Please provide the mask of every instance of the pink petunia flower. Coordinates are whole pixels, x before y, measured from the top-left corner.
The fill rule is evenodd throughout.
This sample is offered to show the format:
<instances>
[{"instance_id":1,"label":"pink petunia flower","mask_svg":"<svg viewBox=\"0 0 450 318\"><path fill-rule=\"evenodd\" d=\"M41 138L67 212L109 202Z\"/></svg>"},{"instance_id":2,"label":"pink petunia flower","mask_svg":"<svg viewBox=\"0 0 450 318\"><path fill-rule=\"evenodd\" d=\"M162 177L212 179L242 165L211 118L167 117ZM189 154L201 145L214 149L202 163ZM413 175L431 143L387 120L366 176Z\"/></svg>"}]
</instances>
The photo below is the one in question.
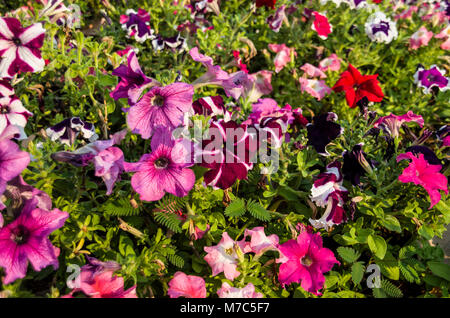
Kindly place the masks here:
<instances>
[{"instance_id":1,"label":"pink petunia flower","mask_svg":"<svg viewBox=\"0 0 450 318\"><path fill-rule=\"evenodd\" d=\"M101 274L95 275L89 280L82 278L82 281L80 289L83 293L92 298L137 298L136 291L136 286L131 287L124 291L124 281L123 277L113 276L113 271L103 271Z\"/></svg>"},{"instance_id":2,"label":"pink petunia flower","mask_svg":"<svg viewBox=\"0 0 450 318\"><path fill-rule=\"evenodd\" d=\"M219 298L263 298L263 294L258 292L255 292L255 287L252 283L248 283L245 287L241 288L231 287L227 282L223 282L222 286L221 287L217 292Z\"/></svg>"},{"instance_id":3,"label":"pink petunia flower","mask_svg":"<svg viewBox=\"0 0 450 318\"><path fill-rule=\"evenodd\" d=\"M321 80L313 79L308 79L300 76L299 80L301 87L301 91L305 93L305 91L318 100L320 100L326 95L330 94L332 91L332 89L326 85L325 81Z\"/></svg>"},{"instance_id":4,"label":"pink petunia flower","mask_svg":"<svg viewBox=\"0 0 450 318\"><path fill-rule=\"evenodd\" d=\"M422 26L419 30L412 35L409 42L411 49L417 50L419 47L428 45L428 43L433 36L433 32L427 30L425 26Z\"/></svg>"},{"instance_id":5,"label":"pink petunia flower","mask_svg":"<svg viewBox=\"0 0 450 318\"><path fill-rule=\"evenodd\" d=\"M134 190L140 194L140 199L144 201L156 201L161 199L164 195L167 192L179 197L186 196L195 184L195 173L187 167L192 165L187 155L188 150L185 144L179 140L175 141L171 138L171 133L165 128L158 128L151 141L151 145L152 153L143 155L137 163L124 163L125 172L136 172L131 179L131 184Z\"/></svg>"},{"instance_id":6,"label":"pink petunia flower","mask_svg":"<svg viewBox=\"0 0 450 318\"><path fill-rule=\"evenodd\" d=\"M306 74L307 75L311 77L315 77L326 78L327 76L323 71L316 67L308 63L305 63L304 65L299 68L304 71Z\"/></svg>"},{"instance_id":7,"label":"pink petunia flower","mask_svg":"<svg viewBox=\"0 0 450 318\"><path fill-rule=\"evenodd\" d=\"M442 166L429 164L425 159L423 154L421 154L417 157L411 152L406 152L408 153L400 154L397 158L397 162L406 159L410 159L411 161L408 167L403 170L402 174L398 178L400 182L407 183L411 182L417 185L421 185L428 193L430 197L430 209L440 201L441 197L439 190L441 190L448 194L448 180L444 175L440 173Z\"/></svg>"},{"instance_id":8,"label":"pink petunia flower","mask_svg":"<svg viewBox=\"0 0 450 318\"><path fill-rule=\"evenodd\" d=\"M183 124L184 114L190 112L192 108L192 98L194 93L194 89L192 85L184 83L174 83L164 87L153 87L135 104L129 108L128 112L127 121L128 127L135 133L140 134L143 139L149 139L157 127L167 127L170 131Z\"/></svg>"},{"instance_id":9,"label":"pink petunia flower","mask_svg":"<svg viewBox=\"0 0 450 318\"><path fill-rule=\"evenodd\" d=\"M271 51L275 53L277 53L274 59L275 68L275 72L278 73L290 62L291 62L291 57L292 55L296 56L297 55L294 48L291 48L287 47L284 43L282 44L269 44L268 46Z\"/></svg>"},{"instance_id":10,"label":"pink petunia flower","mask_svg":"<svg viewBox=\"0 0 450 318\"><path fill-rule=\"evenodd\" d=\"M283 286L287 284L296 283L301 283L301 287L306 291L318 295L322 294L318 291L324 286L325 280L323 273L330 271L335 264L340 264L336 259L332 251L322 246L322 239L319 233L308 233L308 231L304 231L298 235L297 240L290 240L278 246L281 256L276 262L280 264L278 279Z\"/></svg>"},{"instance_id":11,"label":"pink petunia flower","mask_svg":"<svg viewBox=\"0 0 450 318\"><path fill-rule=\"evenodd\" d=\"M313 23L311 27L314 31L316 31L318 35L320 38L325 40L332 31L332 26L329 22L327 17L324 15L316 11L313 12L314 19Z\"/></svg>"},{"instance_id":12,"label":"pink petunia flower","mask_svg":"<svg viewBox=\"0 0 450 318\"><path fill-rule=\"evenodd\" d=\"M41 56L40 49L43 45L45 29L43 28L41 23L37 23L25 28L22 27L20 21L15 18L5 17L7 18L0 18L0 57L2 57L0 64L0 78L10 78L19 72L38 72L42 71L45 65L45 61Z\"/></svg>"},{"instance_id":13,"label":"pink petunia flower","mask_svg":"<svg viewBox=\"0 0 450 318\"><path fill-rule=\"evenodd\" d=\"M179 271L174 274L174 276L169 283L168 295L172 298L177 298L181 297L188 298L206 298L206 291L205 282L203 278L197 276L191 275L187 275L184 273Z\"/></svg>"},{"instance_id":14,"label":"pink petunia flower","mask_svg":"<svg viewBox=\"0 0 450 318\"><path fill-rule=\"evenodd\" d=\"M340 62L340 58L334 53L328 57L324 59L319 62L319 69L324 72L329 71L327 70L334 71L339 71L341 66Z\"/></svg>"},{"instance_id":15,"label":"pink petunia flower","mask_svg":"<svg viewBox=\"0 0 450 318\"><path fill-rule=\"evenodd\" d=\"M252 104L252 112L248 115L248 119L243 124L256 124L260 123L263 118L271 117L272 118L277 117L281 117L287 114L287 123L291 124L294 120L294 117L291 106L287 104L282 108L278 105L277 101L271 98L262 98L264 99L259 99L257 103Z\"/></svg>"},{"instance_id":16,"label":"pink petunia flower","mask_svg":"<svg viewBox=\"0 0 450 318\"><path fill-rule=\"evenodd\" d=\"M244 83L244 87L243 98L246 99L248 103L252 103L257 101L261 96L270 94L273 89L271 83L272 76L272 72L267 70L262 70L255 73L247 75L249 80Z\"/></svg>"},{"instance_id":17,"label":"pink petunia flower","mask_svg":"<svg viewBox=\"0 0 450 318\"><path fill-rule=\"evenodd\" d=\"M450 50L450 24L449 24L443 29L442 29L440 33L434 36L436 37L434 38L445 39L445 41L441 43L440 47L444 50Z\"/></svg>"},{"instance_id":18,"label":"pink petunia flower","mask_svg":"<svg viewBox=\"0 0 450 318\"><path fill-rule=\"evenodd\" d=\"M21 130L26 126L28 118L34 114L25 109L22 103L18 98L14 96L9 97L4 97L0 98L0 134L5 130L7 126L11 125L15 126Z\"/></svg>"},{"instance_id":19,"label":"pink petunia flower","mask_svg":"<svg viewBox=\"0 0 450 318\"><path fill-rule=\"evenodd\" d=\"M246 242L244 249L244 253L254 253L257 255L261 255L269 250L277 250L277 245L278 247L279 239L275 233L267 237L264 231L264 227L256 227L251 230L246 229L244 233L244 238L250 236L250 242Z\"/></svg>"},{"instance_id":20,"label":"pink petunia flower","mask_svg":"<svg viewBox=\"0 0 450 318\"><path fill-rule=\"evenodd\" d=\"M244 251L243 241L236 242L230 238L227 232L222 233L222 238L218 245L214 246L205 246L204 249L207 254L204 258L207 263L209 264L212 269L212 276L215 276L222 272L224 272L226 278L232 281L240 275L240 273L237 269L237 265L239 261L239 257L237 253L237 249L240 249L240 253Z\"/></svg>"},{"instance_id":21,"label":"pink petunia flower","mask_svg":"<svg viewBox=\"0 0 450 318\"><path fill-rule=\"evenodd\" d=\"M393 138L397 138L399 135L399 130L403 123L412 121L418 123L422 128L424 124L423 116L417 115L412 112L413 111L408 111L406 114L399 116L392 114L379 118L374 124L374 128L382 127L385 132L389 134Z\"/></svg>"},{"instance_id":22,"label":"pink petunia flower","mask_svg":"<svg viewBox=\"0 0 450 318\"><path fill-rule=\"evenodd\" d=\"M58 267L57 251L47 236L54 231L62 227L69 214L56 209L49 211L37 208L38 199L34 199L27 202L18 218L0 230L0 266L5 269L6 275L3 280L3 284L8 284L18 279L25 277L29 261L31 263L35 271L39 271L51 264L56 271Z\"/></svg>"},{"instance_id":23,"label":"pink petunia flower","mask_svg":"<svg viewBox=\"0 0 450 318\"><path fill-rule=\"evenodd\" d=\"M106 185L107 189L106 195L110 195L111 194L115 183L121 174L124 170L123 163L124 165L124 156L122 150L116 147L110 147L98 153L93 159L95 168L95 176L101 176Z\"/></svg>"}]
</instances>

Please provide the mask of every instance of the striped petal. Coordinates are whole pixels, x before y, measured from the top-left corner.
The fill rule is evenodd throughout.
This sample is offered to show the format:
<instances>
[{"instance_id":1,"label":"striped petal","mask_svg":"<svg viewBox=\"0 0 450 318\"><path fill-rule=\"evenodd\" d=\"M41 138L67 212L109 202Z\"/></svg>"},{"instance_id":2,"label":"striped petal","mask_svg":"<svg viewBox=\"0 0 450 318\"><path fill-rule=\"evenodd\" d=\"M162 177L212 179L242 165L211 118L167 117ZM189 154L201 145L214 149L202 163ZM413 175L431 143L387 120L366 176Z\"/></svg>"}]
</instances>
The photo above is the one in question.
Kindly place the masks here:
<instances>
[{"instance_id":1,"label":"striped petal","mask_svg":"<svg viewBox=\"0 0 450 318\"><path fill-rule=\"evenodd\" d=\"M18 54L21 60L26 64L32 69L32 72L39 72L43 70L45 65L45 61L39 56L39 57L34 54L29 48L25 47L19 47L18 50Z\"/></svg>"}]
</instances>

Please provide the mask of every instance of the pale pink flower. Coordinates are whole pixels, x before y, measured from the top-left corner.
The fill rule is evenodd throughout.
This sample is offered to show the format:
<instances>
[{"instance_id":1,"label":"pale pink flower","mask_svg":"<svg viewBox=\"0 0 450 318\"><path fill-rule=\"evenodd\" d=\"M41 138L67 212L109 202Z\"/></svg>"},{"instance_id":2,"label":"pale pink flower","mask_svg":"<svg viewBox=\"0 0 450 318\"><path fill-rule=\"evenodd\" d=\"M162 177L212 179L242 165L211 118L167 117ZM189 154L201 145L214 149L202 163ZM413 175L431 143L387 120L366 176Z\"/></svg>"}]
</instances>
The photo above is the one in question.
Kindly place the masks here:
<instances>
[{"instance_id":1,"label":"pale pink flower","mask_svg":"<svg viewBox=\"0 0 450 318\"><path fill-rule=\"evenodd\" d=\"M341 66L340 59L334 52L333 54L332 54L328 57L324 59L319 62L319 69L325 72L329 70L332 71L339 71Z\"/></svg>"},{"instance_id":2,"label":"pale pink flower","mask_svg":"<svg viewBox=\"0 0 450 318\"><path fill-rule=\"evenodd\" d=\"M252 283L248 283L245 287L241 288L239 288L231 287L227 282L223 282L222 287L216 292L219 296L219 298L263 298L263 294L258 292L255 292L255 287Z\"/></svg>"},{"instance_id":3,"label":"pale pink flower","mask_svg":"<svg viewBox=\"0 0 450 318\"><path fill-rule=\"evenodd\" d=\"M174 274L174 276L169 283L168 295L172 298L184 297L185 298L206 298L206 293L205 282L203 278L197 276L191 275L187 275L184 273L179 271Z\"/></svg>"},{"instance_id":4,"label":"pale pink flower","mask_svg":"<svg viewBox=\"0 0 450 318\"><path fill-rule=\"evenodd\" d=\"M274 60L275 68L275 72L277 73L281 71L290 61L291 63L291 57L292 55L296 56L297 55L294 48L290 48L288 47L284 44L269 44L268 46L270 50L274 52L275 53L277 53Z\"/></svg>"},{"instance_id":5,"label":"pale pink flower","mask_svg":"<svg viewBox=\"0 0 450 318\"><path fill-rule=\"evenodd\" d=\"M325 81L321 80L313 79L309 79L301 77L299 80L301 87L301 91L303 92L305 91L318 100L320 100L326 95L331 93L331 88L326 85Z\"/></svg>"},{"instance_id":6,"label":"pale pink flower","mask_svg":"<svg viewBox=\"0 0 450 318\"><path fill-rule=\"evenodd\" d=\"M422 26L419 30L412 35L409 42L412 49L417 50L419 47L428 45L428 43L433 36L433 32L427 30L426 27Z\"/></svg>"},{"instance_id":7,"label":"pale pink flower","mask_svg":"<svg viewBox=\"0 0 450 318\"><path fill-rule=\"evenodd\" d=\"M256 227L251 230L247 229L245 230L244 237L250 236L251 238L250 242L246 242L244 249L245 254L250 252L257 255L261 255L265 252L269 250L277 250L279 239L275 233L267 237L264 231L264 227Z\"/></svg>"},{"instance_id":8,"label":"pale pink flower","mask_svg":"<svg viewBox=\"0 0 450 318\"><path fill-rule=\"evenodd\" d=\"M305 63L304 65L299 68L304 71L307 75L311 77L315 77L326 78L327 76L323 71L316 67L308 63Z\"/></svg>"},{"instance_id":9,"label":"pale pink flower","mask_svg":"<svg viewBox=\"0 0 450 318\"><path fill-rule=\"evenodd\" d=\"M435 35L435 38L444 39L445 39L445 41L441 43L440 47L444 50L449 50L450 48L450 24L443 29L441 31L439 34Z\"/></svg>"}]
</instances>

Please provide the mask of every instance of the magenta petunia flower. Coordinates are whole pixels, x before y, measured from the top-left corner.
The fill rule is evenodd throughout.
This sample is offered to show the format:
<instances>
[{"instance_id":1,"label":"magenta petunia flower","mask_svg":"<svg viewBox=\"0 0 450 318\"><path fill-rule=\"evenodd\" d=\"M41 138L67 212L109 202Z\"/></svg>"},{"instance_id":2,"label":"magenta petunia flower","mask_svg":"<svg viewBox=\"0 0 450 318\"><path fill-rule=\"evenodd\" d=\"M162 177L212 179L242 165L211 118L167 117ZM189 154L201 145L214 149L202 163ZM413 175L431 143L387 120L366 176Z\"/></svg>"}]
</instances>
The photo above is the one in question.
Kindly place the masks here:
<instances>
[{"instance_id":1,"label":"magenta petunia flower","mask_svg":"<svg viewBox=\"0 0 450 318\"><path fill-rule=\"evenodd\" d=\"M5 17L7 18L0 18L0 57L2 57L0 64L0 78L10 78L20 71L23 72L38 72L42 71L45 65L45 61L41 56L40 49L43 45L45 29L43 28L41 23L37 23L25 28L22 27L20 21L15 18Z\"/></svg>"},{"instance_id":2,"label":"magenta petunia flower","mask_svg":"<svg viewBox=\"0 0 450 318\"><path fill-rule=\"evenodd\" d=\"M281 256L277 261L280 265L278 278L282 286L293 283L301 283L301 287L306 291L318 295L322 294L318 291L324 286L325 280L323 273L330 271L335 264L340 264L336 259L332 251L322 246L322 239L319 233L308 233L308 231L304 231L298 235L297 240L290 240L278 246Z\"/></svg>"},{"instance_id":3,"label":"magenta petunia flower","mask_svg":"<svg viewBox=\"0 0 450 318\"><path fill-rule=\"evenodd\" d=\"M408 167L403 170L402 174L398 178L400 182L407 183L411 182L417 185L421 185L428 193L430 197L430 209L440 201L441 197L439 190L441 190L448 194L448 180L440 171L443 167L440 165L433 165L428 163L425 159L423 154L421 154L417 157L411 152L406 152L408 153L400 154L397 158L397 162L406 159L410 159L411 161Z\"/></svg>"},{"instance_id":4,"label":"magenta petunia flower","mask_svg":"<svg viewBox=\"0 0 450 318\"><path fill-rule=\"evenodd\" d=\"M122 28L127 31L127 37L134 37L137 42L142 43L148 39L153 39L154 37L153 33L154 33L149 24L150 16L148 12L140 8L139 7L138 12L132 9L128 9L125 15L120 15L120 23L122 24Z\"/></svg>"},{"instance_id":5,"label":"magenta petunia flower","mask_svg":"<svg viewBox=\"0 0 450 318\"><path fill-rule=\"evenodd\" d=\"M9 81L5 79L0 79L0 98L3 97L8 97L14 95L14 89L11 85Z\"/></svg>"},{"instance_id":6,"label":"magenta petunia flower","mask_svg":"<svg viewBox=\"0 0 450 318\"><path fill-rule=\"evenodd\" d=\"M164 87L153 87L135 104L129 108L128 112L127 121L128 127L135 133L140 134L143 139L149 139L157 127L167 127L170 131L183 124L184 114L192 111L192 99L194 92L193 86L185 83L174 83Z\"/></svg>"},{"instance_id":7,"label":"magenta petunia flower","mask_svg":"<svg viewBox=\"0 0 450 318\"><path fill-rule=\"evenodd\" d=\"M406 114L399 116L392 114L380 118L374 123L374 127L377 128L381 127L383 130L393 138L397 138L399 135L399 130L403 123L412 121L418 123L422 128L424 124L423 116L417 115L412 112L413 111L408 111Z\"/></svg>"},{"instance_id":8,"label":"magenta petunia flower","mask_svg":"<svg viewBox=\"0 0 450 318\"><path fill-rule=\"evenodd\" d=\"M422 46L427 46L429 41L430 41L433 36L433 32L427 30L425 26L422 26L422 27L410 37L409 43L411 48L415 50Z\"/></svg>"},{"instance_id":9,"label":"magenta petunia flower","mask_svg":"<svg viewBox=\"0 0 450 318\"><path fill-rule=\"evenodd\" d=\"M124 291L124 281L123 277L113 276L113 271L108 270L101 273L97 275L92 276L92 279L82 279L82 281L80 289L83 293L92 298L137 298L136 291L136 285Z\"/></svg>"},{"instance_id":10,"label":"magenta petunia flower","mask_svg":"<svg viewBox=\"0 0 450 318\"><path fill-rule=\"evenodd\" d=\"M282 44L268 44L269 50L277 54L276 55L274 59L275 71L277 73L279 73L290 61L291 63L291 57L293 56L297 56L297 55L294 48L291 48L287 47L284 43Z\"/></svg>"},{"instance_id":11,"label":"magenta petunia flower","mask_svg":"<svg viewBox=\"0 0 450 318\"><path fill-rule=\"evenodd\" d=\"M111 195L115 182L119 179L120 175L124 170L123 163L124 165L124 156L122 150L116 147L110 147L98 153L93 159L95 168L95 176L101 176L106 185L107 189L106 195Z\"/></svg>"},{"instance_id":12,"label":"magenta petunia flower","mask_svg":"<svg viewBox=\"0 0 450 318\"><path fill-rule=\"evenodd\" d=\"M240 273L237 269L237 265L239 261L239 257L237 253L237 249L240 249L242 253L244 250L244 241L235 242L235 241L231 239L227 232L222 233L222 238L218 245L214 246L205 246L204 250L207 254L204 258L207 263L209 264L212 269L212 276L215 276L223 271L226 278L232 281L240 275Z\"/></svg>"},{"instance_id":13,"label":"magenta petunia flower","mask_svg":"<svg viewBox=\"0 0 450 318\"><path fill-rule=\"evenodd\" d=\"M315 17L311 26L312 29L317 32L317 33L320 38L325 40L332 31L332 26L329 22L327 17L324 15L316 11L315 11L311 14Z\"/></svg>"},{"instance_id":14,"label":"magenta petunia flower","mask_svg":"<svg viewBox=\"0 0 450 318\"><path fill-rule=\"evenodd\" d=\"M161 199L164 195L167 192L179 197L186 196L195 184L195 175L193 171L187 167L192 165L189 150L185 143L179 140L175 141L171 138L171 134L167 129L159 128L152 138L151 143L152 154L143 154L138 163L124 163L125 172L136 172L131 179L131 184L134 190L139 193L142 201L156 201Z\"/></svg>"},{"instance_id":15,"label":"magenta petunia flower","mask_svg":"<svg viewBox=\"0 0 450 318\"><path fill-rule=\"evenodd\" d=\"M51 264L55 270L58 268L58 262L56 249L52 244L48 237L52 232L62 227L65 221L69 216L67 212L63 212L57 209L50 211L44 210L36 207L38 201L34 199L27 202L18 218L0 230L0 266L5 269L6 275L3 280L3 284L8 284L18 279L25 277L29 261L31 263L35 271L39 271Z\"/></svg>"},{"instance_id":16,"label":"magenta petunia flower","mask_svg":"<svg viewBox=\"0 0 450 318\"><path fill-rule=\"evenodd\" d=\"M223 282L222 286L221 287L217 292L219 298L263 298L263 294L255 291L255 287L252 283L248 283L245 287L241 288L231 287L227 282Z\"/></svg>"},{"instance_id":17,"label":"magenta petunia flower","mask_svg":"<svg viewBox=\"0 0 450 318\"><path fill-rule=\"evenodd\" d=\"M109 95L116 100L120 98L127 98L130 105L135 104L141 96L142 92L147 88L158 85L159 87L160 83L146 76L143 72L140 66L135 51L130 51L128 55L127 60L128 65L126 66L122 64L120 66L113 70L112 75L118 76L120 79L120 81L113 91Z\"/></svg>"},{"instance_id":18,"label":"magenta petunia flower","mask_svg":"<svg viewBox=\"0 0 450 318\"><path fill-rule=\"evenodd\" d=\"M174 276L168 284L169 285L168 294L171 298L177 298L181 297L186 298L206 298L206 291L205 282L203 278L197 276L191 275L187 275L184 273L179 271L174 274Z\"/></svg>"},{"instance_id":19,"label":"magenta petunia flower","mask_svg":"<svg viewBox=\"0 0 450 318\"><path fill-rule=\"evenodd\" d=\"M26 126L28 118L33 114L26 109L25 109L22 103L18 98L14 96L4 97L0 98L0 135L8 125L18 126L17 127L22 130Z\"/></svg>"}]
</instances>

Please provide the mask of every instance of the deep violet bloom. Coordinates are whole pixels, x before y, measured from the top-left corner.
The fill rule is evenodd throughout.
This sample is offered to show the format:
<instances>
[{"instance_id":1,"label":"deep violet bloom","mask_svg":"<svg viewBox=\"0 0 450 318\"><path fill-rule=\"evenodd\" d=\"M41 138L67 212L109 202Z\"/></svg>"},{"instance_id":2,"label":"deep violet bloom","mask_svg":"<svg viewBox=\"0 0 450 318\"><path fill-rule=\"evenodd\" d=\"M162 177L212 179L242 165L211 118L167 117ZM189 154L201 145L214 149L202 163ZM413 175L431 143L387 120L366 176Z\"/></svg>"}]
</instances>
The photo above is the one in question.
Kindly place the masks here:
<instances>
[{"instance_id":1,"label":"deep violet bloom","mask_svg":"<svg viewBox=\"0 0 450 318\"><path fill-rule=\"evenodd\" d=\"M183 124L184 115L190 112L192 108L192 98L194 93L194 89L192 85L184 83L174 83L164 87L152 87L137 103L130 107L128 111L127 122L129 128L135 133L140 134L143 139L149 139L157 127L166 127L171 131Z\"/></svg>"},{"instance_id":2,"label":"deep violet bloom","mask_svg":"<svg viewBox=\"0 0 450 318\"><path fill-rule=\"evenodd\" d=\"M326 171L317 176L311 189L310 199L319 207L326 207L326 210L321 218L317 220L309 219L310 223L316 228L324 228L328 230L331 226L340 224L346 221L347 217L343 207L348 198L348 190L342 186L343 181L343 177L340 170L342 165L339 162L335 161L326 166Z\"/></svg>"},{"instance_id":3,"label":"deep violet bloom","mask_svg":"<svg viewBox=\"0 0 450 318\"><path fill-rule=\"evenodd\" d=\"M174 275L170 282L168 284L169 288L167 292L170 298L177 298L181 297L186 298L206 298L206 290L205 283L204 279L198 276L190 275L186 275L185 273L178 271Z\"/></svg>"},{"instance_id":4,"label":"deep violet bloom","mask_svg":"<svg viewBox=\"0 0 450 318\"><path fill-rule=\"evenodd\" d=\"M91 123L82 120L78 117L74 117L70 118L67 118L53 126L46 129L46 135L53 141L59 140L62 144L72 145L80 132L84 138L92 142L98 139L98 136L95 131L95 126Z\"/></svg>"},{"instance_id":5,"label":"deep violet bloom","mask_svg":"<svg viewBox=\"0 0 450 318\"><path fill-rule=\"evenodd\" d=\"M398 37L398 33L395 22L388 18L387 18L385 14L381 12L377 12L369 16L365 24L365 31L369 38L373 41L378 42L389 43Z\"/></svg>"},{"instance_id":6,"label":"deep violet bloom","mask_svg":"<svg viewBox=\"0 0 450 318\"><path fill-rule=\"evenodd\" d=\"M195 155L201 155L200 160L196 157L196 162L200 162L199 165L209 169L204 175L204 181L206 185L215 188L226 189L231 187L237 179L242 180L247 178L248 170L253 169L253 163L251 163L251 159L253 152L249 145L252 137L248 134L246 125L239 125L234 121L231 120L227 122L221 119L220 120L212 122L208 131L208 135L202 142L202 150Z\"/></svg>"},{"instance_id":7,"label":"deep violet bloom","mask_svg":"<svg viewBox=\"0 0 450 318\"><path fill-rule=\"evenodd\" d=\"M132 105L136 103L145 89L151 87L155 85L159 85L159 83L152 79L146 76L143 72L140 66L135 51L130 51L127 58L128 66L122 65L113 70L112 75L118 76L120 79L120 81L113 91L109 94L113 99L117 100L120 98L128 98L129 105Z\"/></svg>"},{"instance_id":8,"label":"deep violet bloom","mask_svg":"<svg viewBox=\"0 0 450 318\"><path fill-rule=\"evenodd\" d=\"M291 240L279 245L280 257L276 262L280 264L278 279L283 286L293 283L301 283L301 287L306 291L318 295L322 294L318 291L324 286L325 280L323 273L330 271L335 264L339 264L331 250L323 247L322 239L319 233L312 234L307 231L302 231L298 236L296 240Z\"/></svg>"},{"instance_id":9,"label":"deep violet bloom","mask_svg":"<svg viewBox=\"0 0 450 318\"><path fill-rule=\"evenodd\" d=\"M349 64L348 69L341 74L340 78L332 88L335 92L339 92L343 91L345 92L347 104L352 108L356 107L358 101L365 97L370 101L375 102L381 102L384 96L382 91L377 80L378 74L372 75L362 75L353 65Z\"/></svg>"},{"instance_id":10,"label":"deep violet bloom","mask_svg":"<svg viewBox=\"0 0 450 318\"><path fill-rule=\"evenodd\" d=\"M255 291L255 287L252 283L248 283L245 287L241 288L231 287L227 282L223 282L222 286L221 287L217 292L219 298L263 298L263 294Z\"/></svg>"},{"instance_id":11,"label":"deep violet bloom","mask_svg":"<svg viewBox=\"0 0 450 318\"><path fill-rule=\"evenodd\" d=\"M411 146L407 148L406 147L406 152L410 152L417 156L420 154L423 154L425 159L429 164L436 165L441 165L442 163L441 161L432 150L425 146L415 145L416 146Z\"/></svg>"},{"instance_id":12,"label":"deep violet bloom","mask_svg":"<svg viewBox=\"0 0 450 318\"><path fill-rule=\"evenodd\" d=\"M7 126L12 125L18 127L21 132L26 125L28 118L33 115L33 114L26 109L23 105L21 101L15 96L9 96L0 98L0 134L5 130Z\"/></svg>"},{"instance_id":13,"label":"deep violet bloom","mask_svg":"<svg viewBox=\"0 0 450 318\"><path fill-rule=\"evenodd\" d=\"M171 134L167 129L159 128L157 132L153 136L151 143L152 152L149 154L144 154L137 163L124 163L125 172L136 172L131 179L131 184L134 190L140 194L140 199L144 201L156 201L162 198L166 192L170 193L178 197L182 197L187 195L194 185L195 181L195 175L193 171L187 167L192 165L189 150L185 143L179 140L173 140Z\"/></svg>"},{"instance_id":14,"label":"deep violet bloom","mask_svg":"<svg viewBox=\"0 0 450 318\"><path fill-rule=\"evenodd\" d=\"M448 194L448 179L441 173L442 165L437 165L429 164L421 152L417 157L411 152L406 152L408 153L400 154L397 158L397 162L406 159L411 160L409 166L404 169L402 173L397 179L405 184L411 182L417 185L421 185L426 190L430 197L430 209L442 199L439 190L441 190Z\"/></svg>"},{"instance_id":15,"label":"deep violet bloom","mask_svg":"<svg viewBox=\"0 0 450 318\"><path fill-rule=\"evenodd\" d=\"M150 27L149 23L150 19L150 16L148 12L142 9L138 9L138 12L132 9L128 9L125 15L120 15L120 23L122 24L122 28L127 31L128 38L134 36L135 40L141 43L148 39L152 39L153 35L153 31Z\"/></svg>"},{"instance_id":16,"label":"deep violet bloom","mask_svg":"<svg viewBox=\"0 0 450 318\"><path fill-rule=\"evenodd\" d=\"M10 78L20 71L23 72L38 72L42 71L45 65L44 59L41 56L40 48L43 46L45 31L41 23L36 23L23 29L19 20L15 18L5 17L0 19L0 58L0 78Z\"/></svg>"},{"instance_id":17,"label":"deep violet bloom","mask_svg":"<svg viewBox=\"0 0 450 318\"><path fill-rule=\"evenodd\" d=\"M56 209L49 211L37 208L37 198L27 202L18 218L0 230L0 266L5 269L6 275L3 280L3 284L8 284L18 279L25 277L29 261L31 263L35 271L39 271L51 264L56 271L58 267L57 250L52 244L48 237L52 232L62 227L69 214Z\"/></svg>"},{"instance_id":18,"label":"deep violet bloom","mask_svg":"<svg viewBox=\"0 0 450 318\"><path fill-rule=\"evenodd\" d=\"M359 185L361 176L365 175L366 172L371 172L374 165L373 161L367 160L367 155L362 149L363 144L361 143L354 146L351 151L344 151L342 155L343 155L344 162L342 170L345 180L349 180L354 185Z\"/></svg>"},{"instance_id":19,"label":"deep violet bloom","mask_svg":"<svg viewBox=\"0 0 450 318\"><path fill-rule=\"evenodd\" d=\"M274 15L270 15L266 20L266 22L269 26L274 32L278 33L282 26L283 22L286 17L286 12L285 14L286 6L287 5L281 5L276 11Z\"/></svg>"},{"instance_id":20,"label":"deep violet bloom","mask_svg":"<svg viewBox=\"0 0 450 318\"><path fill-rule=\"evenodd\" d=\"M269 8L273 9L275 8L276 0L256 0L256 6L259 7L265 6Z\"/></svg>"},{"instance_id":21,"label":"deep violet bloom","mask_svg":"<svg viewBox=\"0 0 450 318\"><path fill-rule=\"evenodd\" d=\"M243 245L243 240L237 242L231 239L227 232L223 232L221 241L215 246L205 246L204 250L207 254L203 259L209 264L212 269L212 276L215 276L223 272L226 278L232 281L240 275L240 273L237 269L237 265L239 261L239 257L238 253L243 253L244 250Z\"/></svg>"},{"instance_id":22,"label":"deep violet bloom","mask_svg":"<svg viewBox=\"0 0 450 318\"><path fill-rule=\"evenodd\" d=\"M332 141L342 134L343 129L340 125L336 123L337 118L338 118L336 114L332 112L328 112L328 113L316 116L312 119L312 123L308 123L306 126L308 133L308 144L313 146L318 153L327 157L329 154L326 150L326 146Z\"/></svg>"},{"instance_id":23,"label":"deep violet bloom","mask_svg":"<svg viewBox=\"0 0 450 318\"><path fill-rule=\"evenodd\" d=\"M423 117L415 114L411 111L409 111L405 114L400 116L392 114L379 118L374 124L374 128L381 128L391 137L396 139L399 135L399 130L403 123L412 121L418 123L422 128L424 124Z\"/></svg>"},{"instance_id":24,"label":"deep violet bloom","mask_svg":"<svg viewBox=\"0 0 450 318\"><path fill-rule=\"evenodd\" d=\"M311 26L312 29L317 32L317 33L320 38L325 40L332 31L332 26L329 22L327 17L323 14L320 13L316 11L314 11L313 13L312 11L313 18L313 22Z\"/></svg>"},{"instance_id":25,"label":"deep violet bloom","mask_svg":"<svg viewBox=\"0 0 450 318\"><path fill-rule=\"evenodd\" d=\"M414 75L414 80L417 85L423 89L424 94L431 94L433 88L436 87L440 91L445 91L450 89L450 79L444 76L445 70L441 69L435 65L431 65L427 71L423 66L419 66L419 67Z\"/></svg>"}]
</instances>

